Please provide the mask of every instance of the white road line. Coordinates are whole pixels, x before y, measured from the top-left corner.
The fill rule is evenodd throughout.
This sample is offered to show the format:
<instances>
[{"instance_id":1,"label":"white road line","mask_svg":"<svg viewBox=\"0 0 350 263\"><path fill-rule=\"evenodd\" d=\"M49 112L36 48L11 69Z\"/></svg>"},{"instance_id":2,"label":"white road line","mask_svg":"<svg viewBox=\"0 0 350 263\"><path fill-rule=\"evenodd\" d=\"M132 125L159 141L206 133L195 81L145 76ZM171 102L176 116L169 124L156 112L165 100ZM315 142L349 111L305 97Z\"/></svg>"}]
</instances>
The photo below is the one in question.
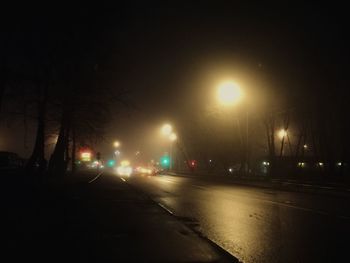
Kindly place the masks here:
<instances>
[{"instance_id":1,"label":"white road line","mask_svg":"<svg viewBox=\"0 0 350 263\"><path fill-rule=\"evenodd\" d=\"M162 182L170 183L174 183L176 182L168 179L165 179L161 181L164 181Z\"/></svg>"},{"instance_id":2,"label":"white road line","mask_svg":"<svg viewBox=\"0 0 350 263\"><path fill-rule=\"evenodd\" d=\"M193 187L198 188L204 190L208 189L207 188L202 186L196 185L192 185Z\"/></svg>"},{"instance_id":3,"label":"white road line","mask_svg":"<svg viewBox=\"0 0 350 263\"><path fill-rule=\"evenodd\" d=\"M173 215L174 213L166 207L160 203L157 203L158 205L168 212Z\"/></svg>"},{"instance_id":4,"label":"white road line","mask_svg":"<svg viewBox=\"0 0 350 263\"><path fill-rule=\"evenodd\" d=\"M121 180L125 182L127 181L125 179L120 177Z\"/></svg>"},{"instance_id":5,"label":"white road line","mask_svg":"<svg viewBox=\"0 0 350 263\"><path fill-rule=\"evenodd\" d=\"M283 203L267 200L263 200L261 201L268 202L274 204L283 206L296 209L305 211L310 212L316 213L322 215L329 216L333 216L344 219L350 219L350 217L339 215L335 215L328 212L326 212L318 210L307 208L302 207L289 204L285 203Z\"/></svg>"},{"instance_id":6,"label":"white road line","mask_svg":"<svg viewBox=\"0 0 350 263\"><path fill-rule=\"evenodd\" d=\"M101 176L103 172L100 172L97 176L88 182L88 183L92 183L93 182Z\"/></svg>"},{"instance_id":7,"label":"white road line","mask_svg":"<svg viewBox=\"0 0 350 263\"><path fill-rule=\"evenodd\" d=\"M272 204L286 207L304 211L309 212L310 212L326 216L333 216L335 217L349 220L350 218L350 217L342 215L336 215L329 212L326 212L319 210L308 208L303 207L295 205L294 206L291 202L289 203L282 201L281 202L264 199L259 198L255 197L248 196L244 196L245 198L257 200L258 201ZM232 195L232 193L229 194Z\"/></svg>"}]
</instances>

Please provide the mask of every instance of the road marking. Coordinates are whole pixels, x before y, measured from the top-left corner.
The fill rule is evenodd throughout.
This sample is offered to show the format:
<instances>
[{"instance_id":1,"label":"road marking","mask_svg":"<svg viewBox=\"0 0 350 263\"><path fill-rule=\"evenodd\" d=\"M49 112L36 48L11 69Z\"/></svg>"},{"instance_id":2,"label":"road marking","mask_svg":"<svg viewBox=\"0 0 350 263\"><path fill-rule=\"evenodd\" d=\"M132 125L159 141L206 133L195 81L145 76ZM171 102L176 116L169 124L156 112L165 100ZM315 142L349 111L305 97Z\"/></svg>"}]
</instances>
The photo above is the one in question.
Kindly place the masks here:
<instances>
[{"instance_id":1,"label":"road marking","mask_svg":"<svg viewBox=\"0 0 350 263\"><path fill-rule=\"evenodd\" d=\"M333 216L344 219L350 219L350 217L345 216L341 215L335 215L328 212L326 212L318 210L307 208L302 207L293 205L289 203L282 203L269 200L265 200L259 199L257 200L262 200L262 201L287 207L292 208L309 212L317 213L318 214L328 216Z\"/></svg>"},{"instance_id":2,"label":"road marking","mask_svg":"<svg viewBox=\"0 0 350 263\"><path fill-rule=\"evenodd\" d=\"M302 186L307 187L315 187L316 191L318 189L316 188L325 189L332 190L336 190L337 188L329 186L311 185L313 184L302 184L287 182L281 184L290 185Z\"/></svg>"},{"instance_id":3,"label":"road marking","mask_svg":"<svg viewBox=\"0 0 350 263\"><path fill-rule=\"evenodd\" d=\"M121 180L125 182L127 181L125 179L120 177Z\"/></svg>"},{"instance_id":4,"label":"road marking","mask_svg":"<svg viewBox=\"0 0 350 263\"><path fill-rule=\"evenodd\" d=\"M88 183L92 183L93 182L101 176L103 172L100 172L97 176L88 182Z\"/></svg>"},{"instance_id":5,"label":"road marking","mask_svg":"<svg viewBox=\"0 0 350 263\"><path fill-rule=\"evenodd\" d=\"M160 180L167 183L175 183L175 181L167 179L162 179L164 180Z\"/></svg>"},{"instance_id":6,"label":"road marking","mask_svg":"<svg viewBox=\"0 0 350 263\"><path fill-rule=\"evenodd\" d=\"M157 203L157 204L169 213L173 215L174 215L174 213L166 207L160 203Z\"/></svg>"},{"instance_id":7,"label":"road marking","mask_svg":"<svg viewBox=\"0 0 350 263\"><path fill-rule=\"evenodd\" d=\"M333 217L349 220L350 218L349 216L339 215L333 214L330 212L326 212L319 210L308 208L303 207L295 205L291 202L287 200L288 201L275 201L264 199L259 198L250 196L243 195L243 197L250 199L253 199L262 202L273 204L286 207L304 211L309 212L310 212L326 216L335 216ZM232 193L228 194L231 195L232 195Z\"/></svg>"},{"instance_id":8,"label":"road marking","mask_svg":"<svg viewBox=\"0 0 350 263\"><path fill-rule=\"evenodd\" d=\"M192 185L193 187L198 188L204 190L208 189L207 188L202 186L196 185Z\"/></svg>"}]
</instances>

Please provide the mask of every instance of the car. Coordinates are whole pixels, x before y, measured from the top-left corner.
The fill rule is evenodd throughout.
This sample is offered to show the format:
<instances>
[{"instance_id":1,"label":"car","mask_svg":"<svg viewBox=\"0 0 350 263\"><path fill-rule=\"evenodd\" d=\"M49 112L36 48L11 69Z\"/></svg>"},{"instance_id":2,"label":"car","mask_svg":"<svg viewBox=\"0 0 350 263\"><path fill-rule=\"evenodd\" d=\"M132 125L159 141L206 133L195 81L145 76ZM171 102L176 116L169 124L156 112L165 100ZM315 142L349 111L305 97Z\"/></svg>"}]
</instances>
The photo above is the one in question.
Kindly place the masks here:
<instances>
[{"instance_id":1,"label":"car","mask_svg":"<svg viewBox=\"0 0 350 263\"><path fill-rule=\"evenodd\" d=\"M19 157L19 155L13 152L4 151L0 151L0 169L3 170L10 170L23 168L24 164L24 160L23 159Z\"/></svg>"},{"instance_id":2,"label":"car","mask_svg":"<svg viewBox=\"0 0 350 263\"><path fill-rule=\"evenodd\" d=\"M129 177L132 173L132 167L127 165L120 165L122 166L118 166L116 169L117 174L120 176L125 176Z\"/></svg>"},{"instance_id":3,"label":"car","mask_svg":"<svg viewBox=\"0 0 350 263\"><path fill-rule=\"evenodd\" d=\"M160 168L156 167L158 168L154 168L153 171L153 175L159 175L164 172L164 169Z\"/></svg>"}]
</instances>

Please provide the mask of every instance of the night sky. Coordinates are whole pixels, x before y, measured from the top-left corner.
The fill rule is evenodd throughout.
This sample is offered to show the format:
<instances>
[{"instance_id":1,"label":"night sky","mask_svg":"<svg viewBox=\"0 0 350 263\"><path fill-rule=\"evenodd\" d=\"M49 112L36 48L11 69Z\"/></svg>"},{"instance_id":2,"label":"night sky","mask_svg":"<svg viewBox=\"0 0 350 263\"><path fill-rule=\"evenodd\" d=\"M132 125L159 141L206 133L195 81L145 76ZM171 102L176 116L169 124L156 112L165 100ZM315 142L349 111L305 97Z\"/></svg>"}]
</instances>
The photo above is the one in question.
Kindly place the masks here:
<instances>
[{"instance_id":1,"label":"night sky","mask_svg":"<svg viewBox=\"0 0 350 263\"><path fill-rule=\"evenodd\" d=\"M54 44L50 36L79 34L79 49L84 56L95 58L104 77L103 83L110 88L127 90L130 107L115 105L113 119L108 126L104 141L99 145L99 149L106 154L112 150L111 144L114 139L119 139L129 154L137 150L145 153L145 158L151 158L162 150L166 143L160 139L157 133L161 124L167 121L177 124L188 122L213 101L216 80L231 77L250 81L245 82L251 92L267 92L285 100L307 100L307 96L322 94L320 101L336 90L341 93L348 82L348 60L349 56L345 7L337 4L321 5L283 3L279 5L241 5L234 1L223 2L209 5L197 1L191 3L167 5L135 4L120 4L113 6L98 4L75 7L69 6L54 6L44 9L31 6L19 10L13 7L8 9L7 15L3 17L2 28L2 56L6 56L12 67L16 68L33 60L33 50L39 53ZM26 157L30 154L31 147L24 148L20 124L11 124L9 128L3 128L7 124L2 124L0 148L15 151ZM11 127L16 127L17 135Z\"/></svg>"}]
</instances>

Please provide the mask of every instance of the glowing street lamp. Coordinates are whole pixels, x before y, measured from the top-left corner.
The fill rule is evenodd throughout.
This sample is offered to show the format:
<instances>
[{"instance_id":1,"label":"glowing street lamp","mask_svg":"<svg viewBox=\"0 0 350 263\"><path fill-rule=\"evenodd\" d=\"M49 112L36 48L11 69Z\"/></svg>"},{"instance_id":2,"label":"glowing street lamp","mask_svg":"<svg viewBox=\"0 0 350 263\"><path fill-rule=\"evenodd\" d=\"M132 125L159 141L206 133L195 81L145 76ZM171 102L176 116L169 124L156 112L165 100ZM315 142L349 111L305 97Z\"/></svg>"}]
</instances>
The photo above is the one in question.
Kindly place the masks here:
<instances>
[{"instance_id":1,"label":"glowing street lamp","mask_svg":"<svg viewBox=\"0 0 350 263\"><path fill-rule=\"evenodd\" d=\"M287 131L285 129L281 129L278 133L278 135L281 140L285 137L287 136Z\"/></svg>"},{"instance_id":2,"label":"glowing street lamp","mask_svg":"<svg viewBox=\"0 0 350 263\"><path fill-rule=\"evenodd\" d=\"M172 126L169 124L164 124L161 129L162 134L167 136L171 134L172 132Z\"/></svg>"},{"instance_id":3,"label":"glowing street lamp","mask_svg":"<svg viewBox=\"0 0 350 263\"><path fill-rule=\"evenodd\" d=\"M236 104L242 99L244 94L243 93L239 85L235 83L230 81L231 82L225 82L219 85L217 91L217 98L220 104L227 107L232 106ZM246 167L248 173L249 171L249 118L249 112L247 108L246 110L246 144L245 148L246 152L246 162L247 166ZM243 135L242 137L242 145L243 143ZM239 121L237 121L237 122L239 126Z\"/></svg>"},{"instance_id":4,"label":"glowing street lamp","mask_svg":"<svg viewBox=\"0 0 350 263\"><path fill-rule=\"evenodd\" d=\"M243 94L240 88L236 83L230 82L226 82L219 85L217 93L217 97L219 101L222 105L229 106L230 106L236 103L243 98Z\"/></svg>"},{"instance_id":5,"label":"glowing street lamp","mask_svg":"<svg viewBox=\"0 0 350 263\"><path fill-rule=\"evenodd\" d=\"M177 140L177 135L174 133L172 133L169 135L169 139L173 142L173 141Z\"/></svg>"},{"instance_id":6,"label":"glowing street lamp","mask_svg":"<svg viewBox=\"0 0 350 263\"><path fill-rule=\"evenodd\" d=\"M120 147L120 142L118 141L114 141L113 146L116 148Z\"/></svg>"}]
</instances>

